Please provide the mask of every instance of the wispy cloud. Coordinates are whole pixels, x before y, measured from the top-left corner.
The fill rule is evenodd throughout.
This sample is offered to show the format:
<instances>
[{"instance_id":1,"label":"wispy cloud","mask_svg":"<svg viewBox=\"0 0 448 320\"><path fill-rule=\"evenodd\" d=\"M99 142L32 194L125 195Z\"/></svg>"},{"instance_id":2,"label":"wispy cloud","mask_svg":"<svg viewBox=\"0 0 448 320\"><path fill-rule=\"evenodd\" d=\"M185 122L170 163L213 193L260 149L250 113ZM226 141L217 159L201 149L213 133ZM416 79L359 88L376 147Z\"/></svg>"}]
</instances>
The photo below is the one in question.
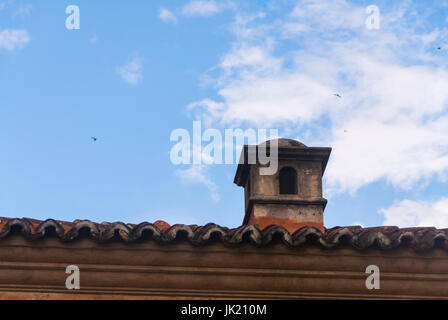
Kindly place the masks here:
<instances>
[{"instance_id":1,"label":"wispy cloud","mask_svg":"<svg viewBox=\"0 0 448 320\"><path fill-rule=\"evenodd\" d=\"M98 39L96 35L95 35L89 39L89 42L92 44L96 43Z\"/></svg>"},{"instance_id":2,"label":"wispy cloud","mask_svg":"<svg viewBox=\"0 0 448 320\"><path fill-rule=\"evenodd\" d=\"M448 228L448 198L442 198L433 203L421 201L404 200L391 206L391 207L381 210L380 213L384 215L383 225L392 225L402 227L411 227L422 226L429 227L434 226L440 228Z\"/></svg>"},{"instance_id":3,"label":"wispy cloud","mask_svg":"<svg viewBox=\"0 0 448 320\"><path fill-rule=\"evenodd\" d=\"M267 21L265 12L254 15L237 14L233 27L236 41L214 69L220 71L220 75L213 78L219 99L205 99L189 105L197 106L197 116L214 120L216 124L280 125L293 135L314 137L307 144L329 145L333 147L333 153L325 176L330 192L352 192L381 178L399 188L407 189L435 178L445 179L448 172L448 71L446 56L434 49L434 45L448 39L448 28L434 29L418 18L411 2L395 4L382 14L380 30L368 30L365 26L365 7L342 0L298 0L294 9L281 17ZM343 98L335 98L334 93L339 93ZM276 50L281 46L290 50Z\"/></svg>"},{"instance_id":4,"label":"wispy cloud","mask_svg":"<svg viewBox=\"0 0 448 320\"><path fill-rule=\"evenodd\" d=\"M220 198L217 185L212 181L208 173L208 166L204 165L193 165L188 168L176 170L176 174L184 183L191 184L201 184L205 185L208 189L211 197L213 201L218 202Z\"/></svg>"},{"instance_id":5,"label":"wispy cloud","mask_svg":"<svg viewBox=\"0 0 448 320\"><path fill-rule=\"evenodd\" d=\"M0 2L0 10L7 9L10 13L12 18L16 18L18 16L24 16L22 17L28 16L31 14L32 6L32 4L20 3L18 3L14 0L7 0L9 1L4 1Z\"/></svg>"},{"instance_id":6,"label":"wispy cloud","mask_svg":"<svg viewBox=\"0 0 448 320\"><path fill-rule=\"evenodd\" d=\"M12 51L18 49L20 49L26 45L30 40L30 36L26 30L14 29L6 29L1 31L0 32L0 50L5 49L3 50Z\"/></svg>"},{"instance_id":7,"label":"wispy cloud","mask_svg":"<svg viewBox=\"0 0 448 320\"><path fill-rule=\"evenodd\" d=\"M159 17L162 21L176 24L178 21L177 17L176 16L173 12L168 9L164 8L160 8L159 11Z\"/></svg>"},{"instance_id":8,"label":"wispy cloud","mask_svg":"<svg viewBox=\"0 0 448 320\"><path fill-rule=\"evenodd\" d=\"M139 55L135 55L129 59L123 66L117 67L116 71L126 83L133 85L138 85L143 79L142 71L143 67L142 62L143 64L143 59Z\"/></svg>"},{"instance_id":9,"label":"wispy cloud","mask_svg":"<svg viewBox=\"0 0 448 320\"><path fill-rule=\"evenodd\" d=\"M221 2L210 0L195 0L188 3L184 6L182 10L182 14L187 17L208 17L220 13L224 9L229 7L230 5L229 3L222 1Z\"/></svg>"},{"instance_id":10,"label":"wispy cloud","mask_svg":"<svg viewBox=\"0 0 448 320\"><path fill-rule=\"evenodd\" d=\"M31 14L32 6L31 4L21 4L17 6L16 7L12 14L13 18L19 16L28 16Z\"/></svg>"}]
</instances>

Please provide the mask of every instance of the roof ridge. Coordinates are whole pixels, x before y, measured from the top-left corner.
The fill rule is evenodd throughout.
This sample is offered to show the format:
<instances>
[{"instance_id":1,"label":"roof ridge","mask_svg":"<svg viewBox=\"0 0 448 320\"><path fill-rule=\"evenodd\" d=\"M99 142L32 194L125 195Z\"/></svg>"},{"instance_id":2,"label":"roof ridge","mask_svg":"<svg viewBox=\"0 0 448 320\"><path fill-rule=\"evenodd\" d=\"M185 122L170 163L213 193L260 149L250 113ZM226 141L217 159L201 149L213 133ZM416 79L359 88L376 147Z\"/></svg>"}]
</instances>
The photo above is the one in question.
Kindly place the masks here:
<instances>
[{"instance_id":1,"label":"roof ridge","mask_svg":"<svg viewBox=\"0 0 448 320\"><path fill-rule=\"evenodd\" d=\"M262 230L254 225L245 225L234 228L223 227L213 223L209 223L204 226L176 224L171 226L164 221L158 220L153 223L145 222L138 224L126 224L122 222L106 222L98 223L87 220L76 220L71 222L49 219L43 221L29 218L12 218L0 217L0 240L17 231L29 240L43 238L49 235L49 229L53 228L57 237L62 241L74 241L80 238L82 230L88 230L88 236L96 241L104 242L116 239L126 242L132 242L149 239L143 236L148 233L150 240L166 244L181 240L185 240L194 245L203 245L215 242L219 242L231 246L248 243L258 246L264 246L279 242L291 247L298 247L306 244L318 245L328 248L333 248L341 246L348 246L358 249L376 248L384 250L394 249L400 247L411 247L417 251L433 249L437 247L448 251L448 229L438 229L434 227L426 227L400 228L393 226L372 227L350 226L328 228L323 234L319 229L312 227L302 227L292 234L281 226L271 225Z\"/></svg>"}]
</instances>

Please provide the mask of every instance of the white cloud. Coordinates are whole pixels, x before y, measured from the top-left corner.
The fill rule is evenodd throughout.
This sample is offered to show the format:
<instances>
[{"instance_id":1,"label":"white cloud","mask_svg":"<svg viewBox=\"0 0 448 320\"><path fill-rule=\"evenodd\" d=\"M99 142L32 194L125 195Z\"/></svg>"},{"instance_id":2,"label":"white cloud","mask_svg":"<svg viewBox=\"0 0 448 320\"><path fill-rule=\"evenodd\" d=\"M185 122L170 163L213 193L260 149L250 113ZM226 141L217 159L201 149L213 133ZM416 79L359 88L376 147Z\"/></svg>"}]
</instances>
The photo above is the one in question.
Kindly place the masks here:
<instances>
[{"instance_id":1,"label":"white cloud","mask_svg":"<svg viewBox=\"0 0 448 320\"><path fill-rule=\"evenodd\" d=\"M242 68L254 68L250 71L262 72L263 71L270 71L270 73L280 70L283 62L283 59L273 57L268 50L273 47L268 41L264 46L235 46L232 51L225 55L222 60L220 66L223 69L231 72L236 70L240 72Z\"/></svg>"},{"instance_id":2,"label":"white cloud","mask_svg":"<svg viewBox=\"0 0 448 320\"><path fill-rule=\"evenodd\" d=\"M167 22L176 23L178 22L177 18L174 13L169 10L165 8L160 8L159 11L159 17L162 21Z\"/></svg>"},{"instance_id":3,"label":"white cloud","mask_svg":"<svg viewBox=\"0 0 448 320\"><path fill-rule=\"evenodd\" d=\"M8 51L12 51L16 49L20 49L31 40L30 39L28 32L26 30L12 29L6 29L1 31L0 32L0 50L4 49Z\"/></svg>"},{"instance_id":4,"label":"white cloud","mask_svg":"<svg viewBox=\"0 0 448 320\"><path fill-rule=\"evenodd\" d=\"M336 0L330 1L326 0L322 1L310 0L305 0L303 1L297 1L297 4L294 9L290 14L294 22L298 22L303 21L307 25L312 28L314 32L318 31L323 32L347 30L364 27L366 18L365 9L367 6L356 6L344 0Z\"/></svg>"},{"instance_id":5,"label":"white cloud","mask_svg":"<svg viewBox=\"0 0 448 320\"><path fill-rule=\"evenodd\" d=\"M208 189L213 200L213 201L218 202L220 198L217 185L213 182L209 176L208 171L208 167L205 165L192 165L186 169L180 169L176 171L176 175L185 183L190 184L201 184L205 185Z\"/></svg>"},{"instance_id":6,"label":"white cloud","mask_svg":"<svg viewBox=\"0 0 448 320\"><path fill-rule=\"evenodd\" d=\"M409 2L381 12L381 30L369 30L365 28L365 7L343 1L305 0L297 2L295 9L281 19L266 22L262 13L251 17L237 16L233 28L237 39L230 51L223 55L221 61L215 68L222 72L214 81L219 99L204 99L190 104L190 108L196 106L197 115L221 125L244 123L266 126L280 126L297 136L312 136L311 141L303 141L308 144L333 146L333 152L325 175L331 192L353 192L370 183L383 179L397 187L406 189L434 178L445 179L448 172L448 66L442 55L434 51L434 44L448 37L448 29L430 29L423 33L424 21L420 21ZM295 41L293 46L287 43L292 50L277 50L283 41ZM333 93L340 93L343 98L336 98ZM290 37L295 32L297 37Z\"/></svg>"},{"instance_id":7,"label":"white cloud","mask_svg":"<svg viewBox=\"0 0 448 320\"><path fill-rule=\"evenodd\" d=\"M429 227L433 226L439 228L448 228L448 198L442 198L436 202L432 203L421 201L404 200L391 206L389 208L380 210L380 213L384 215L383 225L395 225L401 227L413 227L420 226Z\"/></svg>"},{"instance_id":8,"label":"white cloud","mask_svg":"<svg viewBox=\"0 0 448 320\"><path fill-rule=\"evenodd\" d=\"M132 85L137 85L143 80L142 69L143 68L142 64L143 60L139 55L135 55L135 56L127 61L124 65L117 68L116 71L126 83L128 83Z\"/></svg>"},{"instance_id":9,"label":"white cloud","mask_svg":"<svg viewBox=\"0 0 448 320\"><path fill-rule=\"evenodd\" d=\"M230 4L211 0L194 0L185 5L182 10L182 14L187 17L207 17L219 13L224 9L230 6Z\"/></svg>"},{"instance_id":10,"label":"white cloud","mask_svg":"<svg viewBox=\"0 0 448 320\"><path fill-rule=\"evenodd\" d=\"M302 33L307 32L311 29L310 28L308 25L302 23L294 22L288 22L290 23L285 23L283 27L283 32L285 36L295 36Z\"/></svg>"}]
</instances>

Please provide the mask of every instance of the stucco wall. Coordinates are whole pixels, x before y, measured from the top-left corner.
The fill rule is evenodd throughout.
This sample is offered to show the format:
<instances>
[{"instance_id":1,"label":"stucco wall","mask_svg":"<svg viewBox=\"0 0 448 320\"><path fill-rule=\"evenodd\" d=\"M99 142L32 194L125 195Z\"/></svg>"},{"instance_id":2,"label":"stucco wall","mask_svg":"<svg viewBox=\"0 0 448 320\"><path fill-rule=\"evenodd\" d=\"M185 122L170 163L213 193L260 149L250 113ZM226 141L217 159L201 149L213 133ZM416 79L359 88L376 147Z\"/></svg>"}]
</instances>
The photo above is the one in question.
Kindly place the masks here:
<instances>
[{"instance_id":1,"label":"stucco wall","mask_svg":"<svg viewBox=\"0 0 448 320\"><path fill-rule=\"evenodd\" d=\"M160 245L151 240L129 244L118 242L100 244L92 240L84 238L66 244L55 238L28 241L19 235L12 235L0 241L0 298L48 299L79 298L87 299L160 298L348 298L448 298L448 252L436 248L424 253L416 253L413 249L405 248L384 251L375 249L358 250L347 247L328 249L313 245L290 248L281 243L260 247L249 244L228 248L220 243L196 246L183 242ZM66 265L78 265L80 269L80 290L69 290L65 289ZM366 276L365 270L368 265L377 265L380 269L380 290L368 290L365 285Z\"/></svg>"}]
</instances>

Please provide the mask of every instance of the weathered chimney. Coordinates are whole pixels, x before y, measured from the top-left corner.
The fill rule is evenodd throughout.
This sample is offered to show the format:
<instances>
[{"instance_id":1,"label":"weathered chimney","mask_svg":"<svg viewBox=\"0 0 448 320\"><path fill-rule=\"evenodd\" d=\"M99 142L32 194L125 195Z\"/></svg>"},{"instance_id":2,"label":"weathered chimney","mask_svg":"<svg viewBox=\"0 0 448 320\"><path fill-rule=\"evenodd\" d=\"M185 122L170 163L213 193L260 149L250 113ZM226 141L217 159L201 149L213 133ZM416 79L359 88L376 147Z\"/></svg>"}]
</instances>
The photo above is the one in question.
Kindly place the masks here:
<instances>
[{"instance_id":1,"label":"weathered chimney","mask_svg":"<svg viewBox=\"0 0 448 320\"><path fill-rule=\"evenodd\" d=\"M259 168L264 166L260 164L259 157L254 164L248 163L249 153L253 150L257 150L257 156L260 147L266 147L268 154L273 140L268 141L256 146L244 146L241 157L245 160L239 162L234 181L236 185L244 187L245 193L245 213L243 225L254 224L261 229L273 224L282 226L291 233L304 226L312 226L324 231L323 222L323 214L327 201L322 196L322 179L332 148L314 147L308 147L298 141L289 139L277 139L278 149L278 170L272 175L261 175Z\"/></svg>"}]
</instances>

